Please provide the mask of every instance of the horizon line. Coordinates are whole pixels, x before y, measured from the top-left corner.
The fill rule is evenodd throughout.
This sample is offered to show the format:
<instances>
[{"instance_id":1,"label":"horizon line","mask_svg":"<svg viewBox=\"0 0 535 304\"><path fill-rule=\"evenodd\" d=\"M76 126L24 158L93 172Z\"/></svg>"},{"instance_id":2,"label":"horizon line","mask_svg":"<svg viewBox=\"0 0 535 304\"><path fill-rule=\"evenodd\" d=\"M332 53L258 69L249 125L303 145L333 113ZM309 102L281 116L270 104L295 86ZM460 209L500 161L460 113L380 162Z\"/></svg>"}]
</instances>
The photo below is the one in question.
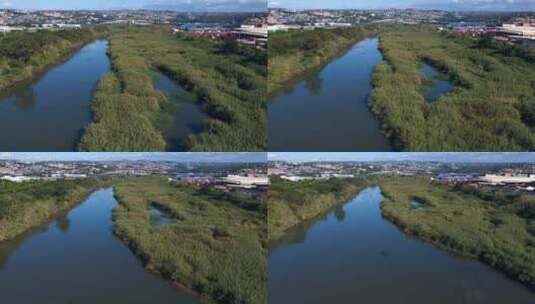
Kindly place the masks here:
<instances>
[{"instance_id":1,"label":"horizon line","mask_svg":"<svg viewBox=\"0 0 535 304\"><path fill-rule=\"evenodd\" d=\"M306 8L293 8L280 6L272 7L268 6L268 10L273 9L278 9L298 11L317 10L332 10L336 11L347 10L361 10L366 11L395 9L400 10L408 10L431 11L435 11L458 12L469 12L492 13L496 13L500 12L509 13L535 13L535 9L516 10L500 9L487 9L483 10L476 8L458 9L436 8L429 8L407 7L387 7L365 8L360 8L356 7L350 8L332 8L324 7L312 8L314 7Z\"/></svg>"},{"instance_id":2,"label":"horizon line","mask_svg":"<svg viewBox=\"0 0 535 304\"><path fill-rule=\"evenodd\" d=\"M87 8L50 8L7 8L3 7L5 8L0 8L0 11L5 10L31 11L151 11L168 12L189 13L193 12L206 13L265 13L268 11L256 10L242 10L244 11L236 10L219 10L221 11L213 10L183 10L165 9L143 8Z\"/></svg>"}]
</instances>

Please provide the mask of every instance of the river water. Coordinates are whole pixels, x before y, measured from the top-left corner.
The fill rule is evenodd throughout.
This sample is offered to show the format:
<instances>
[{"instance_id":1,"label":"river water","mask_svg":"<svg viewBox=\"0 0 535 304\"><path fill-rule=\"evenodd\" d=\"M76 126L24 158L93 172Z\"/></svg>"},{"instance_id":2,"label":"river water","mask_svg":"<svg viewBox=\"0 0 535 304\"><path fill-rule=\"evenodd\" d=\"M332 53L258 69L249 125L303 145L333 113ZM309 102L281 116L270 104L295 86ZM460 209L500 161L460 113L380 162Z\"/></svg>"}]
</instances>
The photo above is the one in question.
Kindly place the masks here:
<instances>
[{"instance_id":1,"label":"river water","mask_svg":"<svg viewBox=\"0 0 535 304\"><path fill-rule=\"evenodd\" d=\"M61 216L50 224L34 229L17 238L4 242L0 242L0 303L41 304L92 304L96 303L107 304L144 304L148 303L169 304L192 304L198 301L172 288L166 280L145 270L139 260L112 232L112 211L117 204L113 196L113 190L109 188L94 192L82 204Z\"/></svg>"},{"instance_id":2,"label":"river water","mask_svg":"<svg viewBox=\"0 0 535 304\"><path fill-rule=\"evenodd\" d=\"M321 217L305 223L291 230L281 239L270 245L268 282L269 302L274 304L295 303L336 303L389 304L393 303L422 304L432 303L457 304L498 304L509 303L522 304L535 303L535 294L522 285L511 280L479 262L453 256L429 244L406 236L391 223L382 218L380 207L382 196L379 188L367 188L352 200Z\"/></svg>"},{"instance_id":3,"label":"river water","mask_svg":"<svg viewBox=\"0 0 535 304\"><path fill-rule=\"evenodd\" d=\"M160 72L156 72L156 77L154 81L154 88L161 91L167 95L170 102L169 107L169 111L171 115L171 122L164 133L167 144L167 151L181 151L185 149L184 145L184 141L189 134L196 134L202 132L203 128L203 121L207 116L202 110L197 101L196 95L192 94Z\"/></svg>"},{"instance_id":4,"label":"river water","mask_svg":"<svg viewBox=\"0 0 535 304\"><path fill-rule=\"evenodd\" d=\"M382 54L378 50L378 38L370 38L357 43L345 54L331 62L319 71L312 72L305 76L303 80L290 86L271 100L268 107L269 121L269 151L392 151L391 145L380 129L380 125L368 107L368 97L372 90L372 77L376 66L382 59Z\"/></svg>"},{"instance_id":5,"label":"river water","mask_svg":"<svg viewBox=\"0 0 535 304\"><path fill-rule=\"evenodd\" d=\"M448 80L448 76L446 74L439 71L430 65L422 62L420 70L431 82L429 86L425 88L425 92L424 96L427 102L431 103L439 99L441 96L450 92L454 89L454 85Z\"/></svg>"},{"instance_id":6,"label":"river water","mask_svg":"<svg viewBox=\"0 0 535 304\"><path fill-rule=\"evenodd\" d=\"M110 70L110 63L106 53L108 45L107 40L97 40L83 47L65 62L54 67L28 81L19 83L13 87L7 89L0 92L0 151L71 151L75 150L76 143L84 129L91 121L90 105L95 87L99 79Z\"/></svg>"}]
</instances>

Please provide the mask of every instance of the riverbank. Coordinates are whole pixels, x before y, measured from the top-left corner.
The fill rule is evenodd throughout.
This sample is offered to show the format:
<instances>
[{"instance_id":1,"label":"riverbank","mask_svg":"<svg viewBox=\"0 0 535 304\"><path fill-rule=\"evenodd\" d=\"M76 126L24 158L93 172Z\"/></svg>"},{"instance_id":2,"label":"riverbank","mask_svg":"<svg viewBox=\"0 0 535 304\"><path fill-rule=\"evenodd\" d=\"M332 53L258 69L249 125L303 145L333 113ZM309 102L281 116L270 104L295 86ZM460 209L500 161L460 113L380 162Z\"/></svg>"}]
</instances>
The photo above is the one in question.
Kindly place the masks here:
<instances>
[{"instance_id":1,"label":"riverbank","mask_svg":"<svg viewBox=\"0 0 535 304\"><path fill-rule=\"evenodd\" d=\"M164 178L138 178L121 181L115 185L115 195L120 205L114 212L114 231L144 263L146 269L156 272L188 289L193 290L200 295L217 303L239 303L262 304L267 303L266 278L267 268L265 242L266 237L265 216L265 207L257 198L224 193L214 190L205 190L193 187L170 185ZM170 218L171 222L155 225L149 211L150 206L156 206Z\"/></svg>"},{"instance_id":2,"label":"riverbank","mask_svg":"<svg viewBox=\"0 0 535 304\"><path fill-rule=\"evenodd\" d=\"M43 151L68 152L76 150L76 145L80 138L81 131L92 122L91 103L96 85L104 74L110 71L110 63L106 53L108 46L107 40L99 39L85 45L70 56L68 60L64 60L36 76L6 89L0 92L0 150L13 152L20 151Z\"/></svg>"},{"instance_id":3,"label":"riverbank","mask_svg":"<svg viewBox=\"0 0 535 304\"><path fill-rule=\"evenodd\" d=\"M270 33L268 49L269 56L268 71L268 96L273 96L285 87L294 79L312 70L317 69L326 64L334 58L342 54L360 40L377 35L378 31L378 26L368 26L364 27L355 27L344 29L334 29L330 30L318 29L310 31L304 30L293 30L286 32L280 32Z\"/></svg>"},{"instance_id":4,"label":"riverbank","mask_svg":"<svg viewBox=\"0 0 535 304\"><path fill-rule=\"evenodd\" d=\"M94 191L102 187L108 183L104 180L88 179L69 181L70 180L59 181L37 181L22 183L16 183L5 181L0 181L0 242L8 240L17 236L23 233L30 228L39 226L45 223L60 213L70 209L78 204Z\"/></svg>"},{"instance_id":5,"label":"riverbank","mask_svg":"<svg viewBox=\"0 0 535 304\"><path fill-rule=\"evenodd\" d=\"M408 177L377 179L383 192L384 200L381 206L383 217L398 226L404 233L431 243L444 250L465 257L479 260L535 290L535 220L533 213L535 202L532 198L507 196L498 193L478 194L474 190L455 188L430 184L426 177ZM412 202L417 199L417 204Z\"/></svg>"},{"instance_id":6,"label":"riverbank","mask_svg":"<svg viewBox=\"0 0 535 304\"><path fill-rule=\"evenodd\" d=\"M92 41L107 36L107 29L103 27L95 27L93 28L84 28L79 30L43 31L33 33L29 32L16 32L5 34L0 37L0 91L14 85L19 82L29 79L33 77L68 57L86 44Z\"/></svg>"},{"instance_id":7,"label":"riverbank","mask_svg":"<svg viewBox=\"0 0 535 304\"><path fill-rule=\"evenodd\" d=\"M382 127L397 149L404 151L529 151L535 149L535 135L533 131L532 109L535 101L530 96L535 95L535 88L530 79L535 78L535 65L518 56L508 56L482 44L476 39L457 37L424 25L412 26L398 25L384 28L380 34L380 46L385 58L376 68L373 81L374 89L370 99L370 108L381 123ZM421 61L429 64L446 74L454 85L453 90L432 103L427 103L425 99L425 89L428 79L420 70Z\"/></svg>"},{"instance_id":8,"label":"riverbank","mask_svg":"<svg viewBox=\"0 0 535 304\"><path fill-rule=\"evenodd\" d=\"M113 233L112 211L117 205L112 188L105 186L89 195L73 208L59 214L48 222L8 241L0 242L0 285L2 303L39 303L43 304L72 303L94 303L101 302L119 304L139 304L148 303L171 304L200 304L199 300L183 292L177 290L165 279L146 271L137 258ZM26 291L31 284L31 292Z\"/></svg>"},{"instance_id":9,"label":"riverbank","mask_svg":"<svg viewBox=\"0 0 535 304\"><path fill-rule=\"evenodd\" d=\"M272 177L270 188L267 195L268 217L267 221L268 225L268 240L274 240L282 236L284 232L302 222L315 217L327 211L332 208L349 200L367 186L367 182L363 180L351 179L338 179L292 182L283 180L277 177Z\"/></svg>"},{"instance_id":10,"label":"riverbank","mask_svg":"<svg viewBox=\"0 0 535 304\"><path fill-rule=\"evenodd\" d=\"M367 151L391 151L392 147L383 132L379 123L373 114L369 111L368 100L369 94L372 90L372 76L377 64L383 59L378 47L378 38L367 38L355 44L341 56L333 59L318 71L313 71L309 73L289 90L281 92L271 99L268 106L268 114L269 118L268 127L269 132L268 145L270 151L316 151L336 152Z\"/></svg>"},{"instance_id":11,"label":"riverbank","mask_svg":"<svg viewBox=\"0 0 535 304\"><path fill-rule=\"evenodd\" d=\"M188 91L197 96L203 110L209 117L203 121L203 132L186 136L183 149L193 151L260 151L266 149L267 142L265 96L266 60L263 51L236 45L229 42L219 43L195 38L186 34L174 35L168 27L116 27L112 28L109 53L113 64L113 72L102 79L96 92L93 107L95 122L86 129L78 147L81 151L166 151L166 145L164 137L165 130L160 129L162 119L169 117L165 105L168 101L165 94L154 89L152 81L153 70L157 69L179 84Z\"/></svg>"}]
</instances>

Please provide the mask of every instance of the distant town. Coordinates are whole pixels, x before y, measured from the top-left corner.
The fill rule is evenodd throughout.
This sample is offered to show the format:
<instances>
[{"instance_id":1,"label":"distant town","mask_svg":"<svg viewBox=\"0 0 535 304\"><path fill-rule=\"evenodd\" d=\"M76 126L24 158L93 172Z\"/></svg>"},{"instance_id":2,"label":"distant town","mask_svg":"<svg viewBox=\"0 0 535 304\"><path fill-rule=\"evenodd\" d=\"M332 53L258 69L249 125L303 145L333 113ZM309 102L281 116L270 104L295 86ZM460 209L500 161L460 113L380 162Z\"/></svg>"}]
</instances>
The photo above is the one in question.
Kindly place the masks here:
<instances>
[{"instance_id":1,"label":"distant town","mask_svg":"<svg viewBox=\"0 0 535 304\"><path fill-rule=\"evenodd\" d=\"M478 164L468 163L464 164L452 163L406 161L400 162L316 162L298 163L275 161L270 163L268 171L269 176L277 176L282 179L294 182L310 180L337 178L365 178L379 175L402 176L414 176L418 175L427 177L430 182L448 185L467 185L479 188L498 189L511 192L535 193L535 164Z\"/></svg>"},{"instance_id":2,"label":"distant town","mask_svg":"<svg viewBox=\"0 0 535 304\"><path fill-rule=\"evenodd\" d=\"M171 11L143 10L101 10L97 11L89 10L72 11L52 10L29 11L19 10L0 10L0 33L19 31L29 31L75 29L89 26L118 24L142 26L157 25L167 25L175 32L189 32L198 37L213 39L233 39L240 43L264 49L267 45L268 26L266 13L186 13Z\"/></svg>"},{"instance_id":3,"label":"distant town","mask_svg":"<svg viewBox=\"0 0 535 304\"><path fill-rule=\"evenodd\" d=\"M284 31L292 29L307 29L344 27L372 23L424 24L432 24L442 31L448 31L475 36L482 36L512 43L525 42L529 44L535 44L535 13L476 12L456 12L437 10L397 9L363 10L291 10L279 8L269 9L267 20L269 31Z\"/></svg>"},{"instance_id":4,"label":"distant town","mask_svg":"<svg viewBox=\"0 0 535 304\"><path fill-rule=\"evenodd\" d=\"M253 192L265 190L269 184L266 166L261 163L244 164L240 163L182 163L158 161L116 161L104 162L82 161L73 162L61 161L30 162L13 160L0 161L0 181L5 181L21 183L36 180L46 180L75 179L94 177L108 177L147 176L155 175L167 177L169 183L189 185L200 187L211 187L225 191L239 190Z\"/></svg>"}]
</instances>

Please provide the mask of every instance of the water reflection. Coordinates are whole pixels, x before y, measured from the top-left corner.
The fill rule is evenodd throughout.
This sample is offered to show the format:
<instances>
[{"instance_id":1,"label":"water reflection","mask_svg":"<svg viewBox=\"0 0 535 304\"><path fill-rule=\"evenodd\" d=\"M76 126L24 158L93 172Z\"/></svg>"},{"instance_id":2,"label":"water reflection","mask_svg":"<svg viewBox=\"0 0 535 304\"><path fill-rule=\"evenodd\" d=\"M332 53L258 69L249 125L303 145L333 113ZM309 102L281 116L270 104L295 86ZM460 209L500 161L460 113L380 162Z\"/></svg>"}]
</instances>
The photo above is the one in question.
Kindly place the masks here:
<instances>
[{"instance_id":1,"label":"water reflection","mask_svg":"<svg viewBox=\"0 0 535 304\"><path fill-rule=\"evenodd\" d=\"M173 220L170 215L157 205L153 203L149 207L150 221L153 226L156 227L163 225L171 224Z\"/></svg>"},{"instance_id":2,"label":"water reflection","mask_svg":"<svg viewBox=\"0 0 535 304\"><path fill-rule=\"evenodd\" d=\"M313 73L315 74L310 75L304 79L306 88L307 88L309 92L313 95L319 95L321 92L323 80L318 73Z\"/></svg>"},{"instance_id":3,"label":"water reflection","mask_svg":"<svg viewBox=\"0 0 535 304\"><path fill-rule=\"evenodd\" d=\"M162 73L156 70L155 74L154 87L158 90L162 91L167 95L170 102L167 106L167 112L171 114L170 121L171 122L162 127L165 129L165 136L167 143L167 151L180 151L186 148L184 145L186 137L191 134L197 134L203 131L203 127L204 119L208 117L202 110L200 106L197 102L197 96L187 91Z\"/></svg>"},{"instance_id":4,"label":"water reflection","mask_svg":"<svg viewBox=\"0 0 535 304\"><path fill-rule=\"evenodd\" d=\"M68 231L70 227L70 221L66 214L62 214L57 220L57 225L60 231L64 232L64 233L68 232Z\"/></svg>"},{"instance_id":5,"label":"water reflection","mask_svg":"<svg viewBox=\"0 0 535 304\"><path fill-rule=\"evenodd\" d=\"M335 217L338 222L343 222L345 220L346 216L345 209L344 211L343 206L338 206L333 212Z\"/></svg>"},{"instance_id":6,"label":"water reflection","mask_svg":"<svg viewBox=\"0 0 535 304\"><path fill-rule=\"evenodd\" d=\"M425 100L430 103L436 101L442 96L450 92L454 89L454 86L448 78L447 74L441 72L430 65L422 62L421 67L421 72L431 81L430 85L425 88Z\"/></svg>"},{"instance_id":7,"label":"water reflection","mask_svg":"<svg viewBox=\"0 0 535 304\"><path fill-rule=\"evenodd\" d=\"M23 112L31 111L35 109L36 103L36 96L33 87L29 86L26 84L23 85L19 84L6 90L0 94L0 102L6 102L13 103L17 109Z\"/></svg>"},{"instance_id":8,"label":"water reflection","mask_svg":"<svg viewBox=\"0 0 535 304\"><path fill-rule=\"evenodd\" d=\"M304 303L310 304L331 303L334 298L336 303L357 303L372 304L409 303L413 304L444 303L496 304L507 303L524 304L533 303L535 294L520 284L476 261L462 259L451 255L429 244L407 237L396 227L381 217L380 205L383 199L379 188L368 188L342 207L334 209L327 214L288 231L283 238L269 244L268 271L268 281L269 303L277 304Z\"/></svg>"},{"instance_id":9,"label":"water reflection","mask_svg":"<svg viewBox=\"0 0 535 304\"><path fill-rule=\"evenodd\" d=\"M392 150L390 143L382 131L379 124L374 115L370 112L368 104L368 97L373 88L371 82L376 65L383 59L378 47L378 38L370 38L356 44L348 51L333 60L325 66L310 72L299 79L292 80L278 93L274 95L268 105L268 144L270 151L330 151L388 151Z\"/></svg>"},{"instance_id":10,"label":"water reflection","mask_svg":"<svg viewBox=\"0 0 535 304\"><path fill-rule=\"evenodd\" d=\"M117 204L111 188L96 191L79 206L52 222L27 232L20 236L5 242L0 242L0 303L30 303L53 304L89 303L138 304L152 303L165 304L190 304L199 303L198 299L176 290L160 276L147 272L138 259L122 242L113 235L112 212Z\"/></svg>"},{"instance_id":11,"label":"water reflection","mask_svg":"<svg viewBox=\"0 0 535 304\"><path fill-rule=\"evenodd\" d=\"M106 40L98 40L82 48L67 60L28 80L0 92L0 151L58 151L73 151L80 136L80 132L92 121L90 106L95 85L105 72L110 71L110 63L106 53L108 45Z\"/></svg>"}]
</instances>

